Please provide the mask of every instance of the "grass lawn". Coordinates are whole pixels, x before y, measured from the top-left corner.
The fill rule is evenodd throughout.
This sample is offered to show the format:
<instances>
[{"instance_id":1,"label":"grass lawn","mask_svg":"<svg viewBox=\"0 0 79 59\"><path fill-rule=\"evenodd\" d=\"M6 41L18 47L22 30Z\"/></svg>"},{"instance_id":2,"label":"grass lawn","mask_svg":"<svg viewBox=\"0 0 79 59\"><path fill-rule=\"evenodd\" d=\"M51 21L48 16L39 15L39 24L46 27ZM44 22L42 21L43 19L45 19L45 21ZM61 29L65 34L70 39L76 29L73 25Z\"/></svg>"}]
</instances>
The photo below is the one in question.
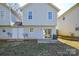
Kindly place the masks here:
<instances>
[{"instance_id":1,"label":"grass lawn","mask_svg":"<svg viewBox=\"0 0 79 59\"><path fill-rule=\"evenodd\" d=\"M9 42L1 43L0 46L0 55L15 55L19 56L24 55L22 56L29 55L27 56L40 55L48 55L48 45L46 44L38 44L35 42L28 41L25 41L21 42Z\"/></svg>"},{"instance_id":2,"label":"grass lawn","mask_svg":"<svg viewBox=\"0 0 79 59\"><path fill-rule=\"evenodd\" d=\"M47 44L45 43L39 44L35 41L29 41L15 42L1 42L0 40L0 55L5 56L54 56L58 55L62 56L63 55L79 55L79 50L76 49L68 45L61 43L62 42L51 44ZM74 51L71 51L72 50ZM72 52L73 52L73 53L72 54ZM76 54L76 52L77 52L77 53Z\"/></svg>"}]
</instances>

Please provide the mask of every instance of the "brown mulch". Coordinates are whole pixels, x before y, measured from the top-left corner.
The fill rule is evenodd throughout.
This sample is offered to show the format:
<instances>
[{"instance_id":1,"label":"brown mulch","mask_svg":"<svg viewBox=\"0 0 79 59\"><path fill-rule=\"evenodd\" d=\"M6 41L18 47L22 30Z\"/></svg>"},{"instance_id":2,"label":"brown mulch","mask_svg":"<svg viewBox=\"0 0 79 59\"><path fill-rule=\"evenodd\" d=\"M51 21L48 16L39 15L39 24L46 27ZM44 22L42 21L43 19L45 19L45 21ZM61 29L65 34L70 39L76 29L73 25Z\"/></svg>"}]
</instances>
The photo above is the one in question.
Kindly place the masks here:
<instances>
[{"instance_id":1,"label":"brown mulch","mask_svg":"<svg viewBox=\"0 0 79 59\"><path fill-rule=\"evenodd\" d=\"M57 37L62 39L74 41L79 41L79 37L69 36L60 35Z\"/></svg>"}]
</instances>

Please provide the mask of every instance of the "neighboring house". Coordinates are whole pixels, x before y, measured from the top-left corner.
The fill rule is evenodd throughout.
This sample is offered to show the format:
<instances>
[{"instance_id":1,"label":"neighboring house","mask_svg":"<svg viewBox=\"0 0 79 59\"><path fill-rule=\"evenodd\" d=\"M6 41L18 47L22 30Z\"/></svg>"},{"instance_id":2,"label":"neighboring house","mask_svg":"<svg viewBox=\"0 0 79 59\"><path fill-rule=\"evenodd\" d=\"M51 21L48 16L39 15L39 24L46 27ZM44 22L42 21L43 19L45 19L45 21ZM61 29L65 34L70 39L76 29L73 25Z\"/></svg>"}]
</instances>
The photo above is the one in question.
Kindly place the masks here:
<instances>
[{"instance_id":1,"label":"neighboring house","mask_svg":"<svg viewBox=\"0 0 79 59\"><path fill-rule=\"evenodd\" d=\"M5 3L0 3L0 39L6 39L11 38L9 39L14 38L15 38L15 35L16 31L14 31L16 27L17 29L16 25L15 27L16 23L18 23L20 19L21 19L19 15L18 17L18 14ZM18 19L18 22L17 21Z\"/></svg>"},{"instance_id":2,"label":"neighboring house","mask_svg":"<svg viewBox=\"0 0 79 59\"><path fill-rule=\"evenodd\" d=\"M57 19L57 14L59 10L59 9L50 3L30 3L28 4L27 4L21 8L23 13L23 17L22 22L24 27L20 29L22 29L21 33L23 30L24 32L24 38L27 39L37 39L39 43L40 42L47 43L52 43L57 41L56 35L56 31Z\"/></svg>"},{"instance_id":3,"label":"neighboring house","mask_svg":"<svg viewBox=\"0 0 79 59\"><path fill-rule=\"evenodd\" d=\"M57 23L58 33L59 35L72 36L79 37L79 3L78 3L72 7L59 17L58 18L57 22L59 23Z\"/></svg>"}]
</instances>

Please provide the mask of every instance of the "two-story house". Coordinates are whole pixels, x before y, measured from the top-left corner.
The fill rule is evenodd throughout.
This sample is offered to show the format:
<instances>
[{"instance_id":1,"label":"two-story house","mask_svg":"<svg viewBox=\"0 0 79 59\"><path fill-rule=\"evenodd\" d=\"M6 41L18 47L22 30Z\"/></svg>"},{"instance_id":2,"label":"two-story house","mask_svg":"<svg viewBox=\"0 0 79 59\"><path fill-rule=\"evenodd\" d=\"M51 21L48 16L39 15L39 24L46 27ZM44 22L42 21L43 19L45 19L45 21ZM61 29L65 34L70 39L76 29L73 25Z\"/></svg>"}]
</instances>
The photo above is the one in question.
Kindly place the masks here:
<instances>
[{"instance_id":1,"label":"two-story house","mask_svg":"<svg viewBox=\"0 0 79 59\"><path fill-rule=\"evenodd\" d=\"M52 43L57 41L56 36L56 32L57 18L57 14L59 10L57 7L50 3L30 3L25 5L20 9L22 9L23 17L22 21L23 25L22 31L23 29L24 33L24 38L27 39L37 39L39 43L40 42L43 43L41 42L45 43L43 42L48 43Z\"/></svg>"},{"instance_id":2,"label":"two-story house","mask_svg":"<svg viewBox=\"0 0 79 59\"><path fill-rule=\"evenodd\" d=\"M56 33L57 17L57 13L59 10L57 7L50 3L29 3L25 5L21 8L22 13L22 17L18 14L17 13L17 12L4 3L0 3L0 38L5 39L13 39L11 40L16 39L20 39L22 40L27 39L31 40L29 39L35 39L40 43L53 43L57 42Z\"/></svg>"}]
</instances>

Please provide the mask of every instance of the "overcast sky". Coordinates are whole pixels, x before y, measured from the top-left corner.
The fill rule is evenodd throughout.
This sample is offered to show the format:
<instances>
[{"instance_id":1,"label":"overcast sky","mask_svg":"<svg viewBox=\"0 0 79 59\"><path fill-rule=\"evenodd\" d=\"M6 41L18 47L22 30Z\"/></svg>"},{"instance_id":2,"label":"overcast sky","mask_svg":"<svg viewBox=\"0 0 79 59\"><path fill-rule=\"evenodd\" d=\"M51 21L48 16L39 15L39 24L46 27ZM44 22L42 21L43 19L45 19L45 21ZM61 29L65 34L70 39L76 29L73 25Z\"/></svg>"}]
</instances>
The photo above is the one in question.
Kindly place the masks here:
<instances>
[{"instance_id":1,"label":"overcast sky","mask_svg":"<svg viewBox=\"0 0 79 59\"><path fill-rule=\"evenodd\" d=\"M0 0L1 3L19 3L20 5L21 6L22 6L28 3L52 3L57 6L60 10L61 11L57 14L61 15L63 13L75 4L78 3L79 3L79 0Z\"/></svg>"},{"instance_id":2,"label":"overcast sky","mask_svg":"<svg viewBox=\"0 0 79 59\"><path fill-rule=\"evenodd\" d=\"M51 3L53 4L59 8L60 10L61 11L57 14L60 15L62 14L74 5L77 3ZM20 3L19 2L20 6L23 6L28 3Z\"/></svg>"}]
</instances>

